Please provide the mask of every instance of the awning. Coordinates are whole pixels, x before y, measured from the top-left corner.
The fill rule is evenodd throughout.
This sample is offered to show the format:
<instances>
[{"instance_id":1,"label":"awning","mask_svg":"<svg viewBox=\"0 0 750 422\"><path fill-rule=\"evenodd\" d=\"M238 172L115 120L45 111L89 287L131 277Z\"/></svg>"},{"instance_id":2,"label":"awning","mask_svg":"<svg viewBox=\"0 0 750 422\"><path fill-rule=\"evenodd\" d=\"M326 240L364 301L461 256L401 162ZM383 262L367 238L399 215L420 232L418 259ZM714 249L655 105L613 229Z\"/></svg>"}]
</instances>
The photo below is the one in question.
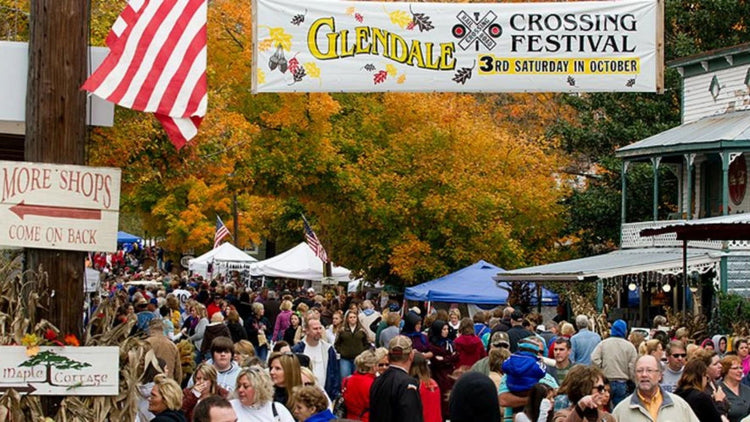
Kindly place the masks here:
<instances>
[{"instance_id":1,"label":"awning","mask_svg":"<svg viewBox=\"0 0 750 422\"><path fill-rule=\"evenodd\" d=\"M497 281L591 281L625 275L646 272L657 272L663 274L678 274L683 272L683 252L681 248L640 248L614 251L606 254L509 271L500 272L493 278ZM707 266L714 266L719 260L722 252L714 250L692 248L687 251L688 270L703 270Z\"/></svg>"},{"instance_id":2,"label":"awning","mask_svg":"<svg viewBox=\"0 0 750 422\"><path fill-rule=\"evenodd\" d=\"M669 233L675 233L677 236L677 240L699 240L703 241L720 240L750 240L750 213L744 213L701 219L680 221L666 224L662 227L645 229L640 232L641 236L654 236Z\"/></svg>"},{"instance_id":3,"label":"awning","mask_svg":"<svg viewBox=\"0 0 750 422\"><path fill-rule=\"evenodd\" d=\"M641 157L651 155L658 155L679 154L685 152L694 153L703 150L714 150L729 148L750 148L750 111L736 111L707 117L672 128L642 140L618 149L615 154L619 158Z\"/></svg>"}]
</instances>

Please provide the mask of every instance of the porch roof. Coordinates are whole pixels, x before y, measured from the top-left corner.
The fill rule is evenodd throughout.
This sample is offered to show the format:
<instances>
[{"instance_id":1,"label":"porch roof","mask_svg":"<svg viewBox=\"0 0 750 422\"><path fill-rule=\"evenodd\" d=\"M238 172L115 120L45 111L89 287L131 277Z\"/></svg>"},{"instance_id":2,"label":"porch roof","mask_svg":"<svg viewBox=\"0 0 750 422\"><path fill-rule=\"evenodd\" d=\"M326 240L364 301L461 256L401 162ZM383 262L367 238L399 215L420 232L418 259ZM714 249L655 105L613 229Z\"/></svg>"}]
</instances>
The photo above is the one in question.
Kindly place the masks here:
<instances>
[{"instance_id":1,"label":"porch roof","mask_svg":"<svg viewBox=\"0 0 750 422\"><path fill-rule=\"evenodd\" d=\"M750 149L750 110L742 110L707 117L675 127L621 148L616 151L616 156L620 158L644 158L652 156L677 154L701 151L716 151L726 149Z\"/></svg>"},{"instance_id":2,"label":"porch roof","mask_svg":"<svg viewBox=\"0 0 750 422\"><path fill-rule=\"evenodd\" d=\"M709 218L682 221L664 225L660 227L645 229L641 231L641 236L654 236L669 233L675 233L678 240L699 240L703 241L714 240L750 240L750 213L741 213Z\"/></svg>"},{"instance_id":3,"label":"porch roof","mask_svg":"<svg viewBox=\"0 0 750 422\"><path fill-rule=\"evenodd\" d=\"M641 248L618 250L606 254L526 268L500 272L493 278L497 281L592 281L624 275L652 271L664 274L677 274L683 272L683 252L681 248ZM720 251L696 248L687 248L687 255L688 270L715 263L719 260L721 255Z\"/></svg>"}]
</instances>

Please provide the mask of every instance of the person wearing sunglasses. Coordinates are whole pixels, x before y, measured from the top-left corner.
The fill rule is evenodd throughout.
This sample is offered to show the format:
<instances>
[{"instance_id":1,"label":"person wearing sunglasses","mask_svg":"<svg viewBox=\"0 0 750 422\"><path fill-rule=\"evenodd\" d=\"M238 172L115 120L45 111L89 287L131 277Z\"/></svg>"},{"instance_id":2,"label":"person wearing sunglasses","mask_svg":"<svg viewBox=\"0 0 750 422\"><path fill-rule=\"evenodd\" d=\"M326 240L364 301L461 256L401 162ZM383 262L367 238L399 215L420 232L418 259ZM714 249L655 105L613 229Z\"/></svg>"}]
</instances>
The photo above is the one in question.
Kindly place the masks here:
<instances>
[{"instance_id":1,"label":"person wearing sunglasses","mask_svg":"<svg viewBox=\"0 0 750 422\"><path fill-rule=\"evenodd\" d=\"M699 420L687 402L679 396L667 391L660 386L659 380L662 376L661 366L654 356L648 355L642 355L637 360L635 369L636 377L636 391L618 404L612 413L618 421L639 422L663 422L667 421L698 422Z\"/></svg>"},{"instance_id":2,"label":"person wearing sunglasses","mask_svg":"<svg viewBox=\"0 0 750 422\"><path fill-rule=\"evenodd\" d=\"M598 421L614 422L615 418L610 414L600 409L607 399L604 393L606 388L603 379L603 375L600 369L594 366L581 365L579 364L570 369L562 383L557 393L566 396L570 406L556 412L553 421Z\"/></svg>"},{"instance_id":3,"label":"person wearing sunglasses","mask_svg":"<svg viewBox=\"0 0 750 422\"><path fill-rule=\"evenodd\" d=\"M675 390L677 383L682 375L687 356L685 347L681 341L677 340L673 340L669 342L666 351L667 359L667 363L664 369L661 385L662 389L671 392Z\"/></svg>"}]
</instances>

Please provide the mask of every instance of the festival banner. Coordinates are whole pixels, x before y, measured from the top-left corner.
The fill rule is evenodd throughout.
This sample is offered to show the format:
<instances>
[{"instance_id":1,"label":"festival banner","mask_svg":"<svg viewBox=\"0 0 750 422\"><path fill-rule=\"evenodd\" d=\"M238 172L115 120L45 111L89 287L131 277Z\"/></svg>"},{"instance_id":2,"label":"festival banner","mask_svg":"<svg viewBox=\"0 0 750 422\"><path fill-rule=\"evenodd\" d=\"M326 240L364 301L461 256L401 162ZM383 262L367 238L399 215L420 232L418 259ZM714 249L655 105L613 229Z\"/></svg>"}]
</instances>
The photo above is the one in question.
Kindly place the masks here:
<instances>
[{"instance_id":1,"label":"festival banner","mask_svg":"<svg viewBox=\"0 0 750 422\"><path fill-rule=\"evenodd\" d=\"M536 3L424 3L317 0L302 2L295 0L254 0L254 69L252 83L253 92L439 92L648 92L661 91L663 86L663 3L659 0L636 0Z\"/></svg>"}]
</instances>

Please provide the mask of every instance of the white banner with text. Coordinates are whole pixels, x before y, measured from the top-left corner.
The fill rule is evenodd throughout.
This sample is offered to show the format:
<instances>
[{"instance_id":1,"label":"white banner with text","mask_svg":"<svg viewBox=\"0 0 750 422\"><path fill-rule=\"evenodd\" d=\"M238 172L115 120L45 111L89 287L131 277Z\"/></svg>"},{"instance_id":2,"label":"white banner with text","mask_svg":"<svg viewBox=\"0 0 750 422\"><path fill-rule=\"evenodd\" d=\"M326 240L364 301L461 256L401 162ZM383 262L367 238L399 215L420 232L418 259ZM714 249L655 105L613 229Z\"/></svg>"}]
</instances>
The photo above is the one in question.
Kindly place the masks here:
<instances>
[{"instance_id":1,"label":"white banner with text","mask_svg":"<svg viewBox=\"0 0 750 422\"><path fill-rule=\"evenodd\" d=\"M438 92L652 92L661 90L663 70L663 4L655 0L637 0L537 3L418 3L317 0L302 2L291 0L254 0L254 51L253 92Z\"/></svg>"}]
</instances>

